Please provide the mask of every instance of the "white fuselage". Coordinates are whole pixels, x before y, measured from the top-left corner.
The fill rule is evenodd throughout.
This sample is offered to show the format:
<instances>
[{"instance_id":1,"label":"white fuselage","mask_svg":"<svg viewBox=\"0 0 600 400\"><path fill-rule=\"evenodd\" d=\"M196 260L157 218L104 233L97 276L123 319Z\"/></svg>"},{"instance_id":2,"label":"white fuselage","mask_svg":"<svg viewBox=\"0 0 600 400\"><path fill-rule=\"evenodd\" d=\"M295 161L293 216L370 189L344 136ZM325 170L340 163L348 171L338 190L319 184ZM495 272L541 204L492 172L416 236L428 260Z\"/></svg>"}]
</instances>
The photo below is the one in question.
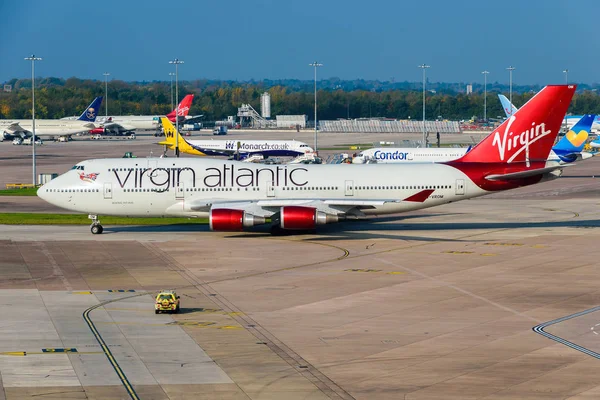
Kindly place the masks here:
<instances>
[{"instance_id":1,"label":"white fuselage","mask_svg":"<svg viewBox=\"0 0 600 400\"><path fill-rule=\"evenodd\" d=\"M36 135L41 137L50 136L72 135L78 133L83 133L95 128L95 123L75 120L47 119L35 119ZM33 124L31 119L19 120L0 120L0 132L12 135L23 135L21 134L31 135L33 130Z\"/></svg>"},{"instance_id":2,"label":"white fuselage","mask_svg":"<svg viewBox=\"0 0 600 400\"><path fill-rule=\"evenodd\" d=\"M385 163L398 163L433 162L443 162L455 160L461 157L467 152L468 148L374 148L362 151L359 155L353 158L353 163L360 164L368 162Z\"/></svg>"},{"instance_id":3,"label":"white fuselage","mask_svg":"<svg viewBox=\"0 0 600 400\"><path fill-rule=\"evenodd\" d=\"M371 162L382 164L407 163L437 163L457 160L466 154L468 148L373 148L363 151L352 160L354 164L361 164ZM552 149L547 160L553 162L557 162L564 163L561 159ZM581 158L589 158L587 154Z\"/></svg>"},{"instance_id":4,"label":"white fuselage","mask_svg":"<svg viewBox=\"0 0 600 400\"><path fill-rule=\"evenodd\" d=\"M306 205L327 213L340 214L348 210L345 204L355 206L365 201L360 213L373 215L395 213L425 208L486 194L462 172L451 166L440 164L372 165L289 165L268 166L213 159L199 158L166 159L148 158L144 159L109 159L84 161L39 189L38 196L52 204L73 211L90 214L125 216L185 216L206 217L211 207L240 209L264 216L274 215L280 205ZM421 201L402 201L421 192L431 188L433 192Z\"/></svg>"},{"instance_id":5,"label":"white fuselage","mask_svg":"<svg viewBox=\"0 0 600 400\"><path fill-rule=\"evenodd\" d=\"M115 131L130 131L139 129L142 130L156 130L160 124L160 116L144 115L131 115L127 116L122 116L98 117L97 122L103 125L107 129Z\"/></svg>"},{"instance_id":6,"label":"white fuselage","mask_svg":"<svg viewBox=\"0 0 600 400\"><path fill-rule=\"evenodd\" d=\"M244 154L262 154L266 156L296 156L308 153L312 153L313 149L305 143L293 140L186 140L186 142L196 150L206 155L216 155L233 154L238 152Z\"/></svg>"}]
</instances>

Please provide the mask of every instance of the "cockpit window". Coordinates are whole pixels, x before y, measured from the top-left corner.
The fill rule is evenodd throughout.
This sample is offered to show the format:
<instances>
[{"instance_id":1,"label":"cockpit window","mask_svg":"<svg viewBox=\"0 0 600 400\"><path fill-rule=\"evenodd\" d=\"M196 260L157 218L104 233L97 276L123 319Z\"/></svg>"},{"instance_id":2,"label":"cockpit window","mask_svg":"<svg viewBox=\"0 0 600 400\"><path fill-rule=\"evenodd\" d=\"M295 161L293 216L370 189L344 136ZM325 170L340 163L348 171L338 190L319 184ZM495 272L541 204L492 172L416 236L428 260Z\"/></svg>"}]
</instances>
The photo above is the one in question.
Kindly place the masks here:
<instances>
[{"instance_id":1,"label":"cockpit window","mask_svg":"<svg viewBox=\"0 0 600 400\"><path fill-rule=\"evenodd\" d=\"M82 165L76 165L74 166L70 169L75 170L79 170L83 171L84 170L84 166Z\"/></svg>"}]
</instances>

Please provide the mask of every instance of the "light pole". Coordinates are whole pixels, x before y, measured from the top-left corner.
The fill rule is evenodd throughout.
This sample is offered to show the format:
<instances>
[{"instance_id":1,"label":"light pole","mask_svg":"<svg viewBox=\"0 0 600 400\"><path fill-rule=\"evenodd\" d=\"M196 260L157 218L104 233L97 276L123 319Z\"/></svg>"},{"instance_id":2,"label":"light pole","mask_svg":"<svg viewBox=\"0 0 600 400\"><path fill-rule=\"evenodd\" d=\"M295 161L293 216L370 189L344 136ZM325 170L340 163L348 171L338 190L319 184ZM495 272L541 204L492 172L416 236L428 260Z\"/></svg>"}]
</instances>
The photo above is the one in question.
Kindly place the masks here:
<instances>
[{"instance_id":1,"label":"light pole","mask_svg":"<svg viewBox=\"0 0 600 400\"><path fill-rule=\"evenodd\" d=\"M512 74L513 72L516 68L512 66L510 66L506 68L509 72L509 99L511 106L511 117L513 113L512 98Z\"/></svg>"},{"instance_id":2,"label":"light pole","mask_svg":"<svg viewBox=\"0 0 600 400\"><path fill-rule=\"evenodd\" d=\"M481 72L484 76L484 121L487 122L487 76L489 73L489 71L485 70Z\"/></svg>"},{"instance_id":3,"label":"light pole","mask_svg":"<svg viewBox=\"0 0 600 400\"><path fill-rule=\"evenodd\" d=\"M171 83L170 85L171 95L171 110L175 109L174 108L173 93L173 76L175 76L175 73L171 72L169 72L170 79Z\"/></svg>"},{"instance_id":4,"label":"light pole","mask_svg":"<svg viewBox=\"0 0 600 400\"><path fill-rule=\"evenodd\" d=\"M35 61L40 61L43 59L32 55L23 59L31 61L32 69L32 136L32 181L34 188L36 185L36 162L35 143L36 139L35 118L35 74L34 69Z\"/></svg>"},{"instance_id":5,"label":"light pole","mask_svg":"<svg viewBox=\"0 0 600 400\"><path fill-rule=\"evenodd\" d=\"M568 86L568 69L564 69L563 72L565 75L565 82ZM564 132L567 133L568 129L567 118L566 114L564 119L565 123Z\"/></svg>"},{"instance_id":6,"label":"light pole","mask_svg":"<svg viewBox=\"0 0 600 400\"><path fill-rule=\"evenodd\" d=\"M105 104L105 114L107 120L108 114L108 104L107 85L107 80L109 75L110 77L110 73L106 72L103 73L103 74L105 78L105 100L104 98Z\"/></svg>"},{"instance_id":7,"label":"light pole","mask_svg":"<svg viewBox=\"0 0 600 400\"><path fill-rule=\"evenodd\" d=\"M314 67L314 147L314 151L318 156L318 149L317 128L318 124L317 113L317 68L324 65L316 61L308 65Z\"/></svg>"},{"instance_id":8,"label":"light pole","mask_svg":"<svg viewBox=\"0 0 600 400\"><path fill-rule=\"evenodd\" d=\"M185 62L176 58L168 63L175 65L175 86L176 90L175 93L176 99L175 99L177 103L175 115L176 121L176 136L175 134L176 139L175 152L176 157L179 157L179 148L178 144L179 140L178 141L179 135L178 123L179 117L179 112L178 89L178 65Z\"/></svg>"},{"instance_id":9,"label":"light pole","mask_svg":"<svg viewBox=\"0 0 600 400\"><path fill-rule=\"evenodd\" d=\"M423 147L427 147L426 138L425 112L426 89L425 91L426 85L426 69L431 67L429 65L423 64L418 66L418 67L422 69L423 75L423 137L422 141Z\"/></svg>"}]
</instances>

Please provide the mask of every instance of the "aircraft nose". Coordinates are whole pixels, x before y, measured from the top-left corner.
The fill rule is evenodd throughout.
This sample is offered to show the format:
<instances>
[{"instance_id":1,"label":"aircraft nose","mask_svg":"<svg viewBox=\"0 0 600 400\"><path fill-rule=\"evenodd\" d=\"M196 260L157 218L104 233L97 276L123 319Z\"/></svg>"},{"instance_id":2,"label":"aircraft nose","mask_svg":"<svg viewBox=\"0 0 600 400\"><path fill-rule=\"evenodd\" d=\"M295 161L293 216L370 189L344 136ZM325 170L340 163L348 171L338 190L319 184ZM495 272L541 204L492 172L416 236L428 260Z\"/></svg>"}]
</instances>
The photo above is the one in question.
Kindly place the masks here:
<instances>
[{"instance_id":1,"label":"aircraft nose","mask_svg":"<svg viewBox=\"0 0 600 400\"><path fill-rule=\"evenodd\" d=\"M48 183L45 184L38 188L37 193L36 191L37 196L43 200L48 202L48 186L47 188Z\"/></svg>"},{"instance_id":2,"label":"aircraft nose","mask_svg":"<svg viewBox=\"0 0 600 400\"><path fill-rule=\"evenodd\" d=\"M53 195L53 190L55 190L56 186L56 182L54 181L58 178L54 178L56 179L50 181L38 188L37 192L37 196L43 200L51 204L56 205L56 195Z\"/></svg>"}]
</instances>

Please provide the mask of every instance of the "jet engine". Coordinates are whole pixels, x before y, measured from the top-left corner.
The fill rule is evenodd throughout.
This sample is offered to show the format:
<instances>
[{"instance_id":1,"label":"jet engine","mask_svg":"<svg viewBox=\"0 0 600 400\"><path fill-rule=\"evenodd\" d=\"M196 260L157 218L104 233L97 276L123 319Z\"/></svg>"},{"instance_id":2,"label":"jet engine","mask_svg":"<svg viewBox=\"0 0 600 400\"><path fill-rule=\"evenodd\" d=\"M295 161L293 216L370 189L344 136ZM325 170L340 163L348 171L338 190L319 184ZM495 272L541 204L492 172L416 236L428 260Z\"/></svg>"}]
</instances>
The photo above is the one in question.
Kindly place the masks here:
<instances>
[{"instance_id":1,"label":"jet engine","mask_svg":"<svg viewBox=\"0 0 600 400\"><path fill-rule=\"evenodd\" d=\"M299 230L309 230L313 229L318 225L322 225L330 223L338 222L338 216L318 211L314 208L310 207L296 206L283 206L280 210L280 225L282 229Z\"/></svg>"},{"instance_id":2,"label":"jet engine","mask_svg":"<svg viewBox=\"0 0 600 400\"><path fill-rule=\"evenodd\" d=\"M225 209L211 209L210 212L209 219L210 229L214 231L241 231L245 228L266 223L265 218L244 212L243 210Z\"/></svg>"}]
</instances>

